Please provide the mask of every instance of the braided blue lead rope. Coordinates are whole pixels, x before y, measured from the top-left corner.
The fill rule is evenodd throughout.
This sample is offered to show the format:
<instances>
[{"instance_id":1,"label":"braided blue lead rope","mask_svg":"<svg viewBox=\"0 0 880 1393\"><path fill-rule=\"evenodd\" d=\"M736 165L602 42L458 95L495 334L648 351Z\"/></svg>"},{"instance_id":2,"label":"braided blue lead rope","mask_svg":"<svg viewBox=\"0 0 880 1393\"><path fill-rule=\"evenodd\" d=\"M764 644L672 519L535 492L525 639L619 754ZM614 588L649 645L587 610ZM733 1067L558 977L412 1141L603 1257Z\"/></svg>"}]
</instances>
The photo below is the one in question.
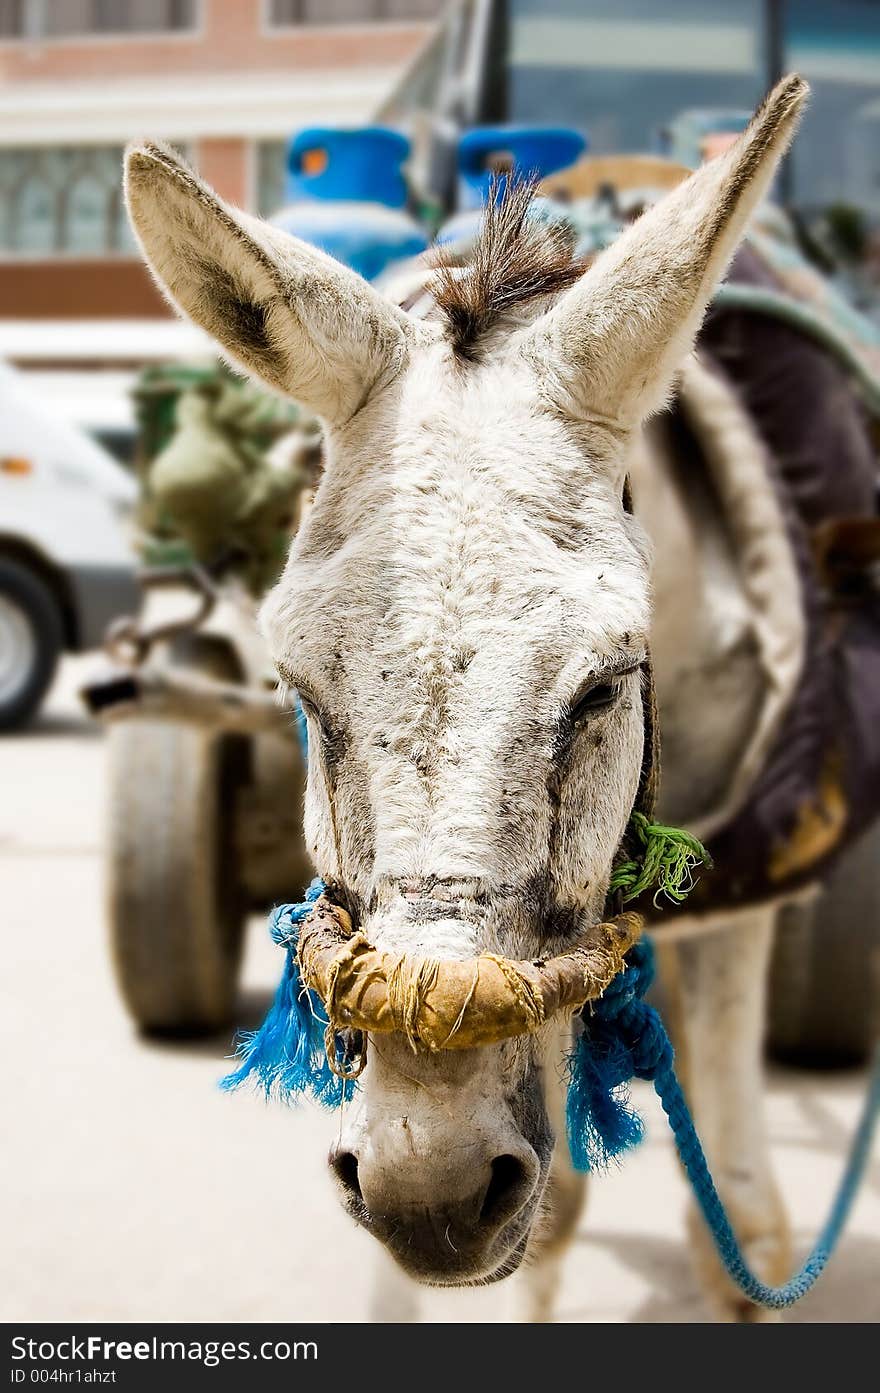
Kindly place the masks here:
<instances>
[{"instance_id":1,"label":"braided blue lead rope","mask_svg":"<svg viewBox=\"0 0 880 1393\"><path fill-rule=\"evenodd\" d=\"M779 1287L770 1286L761 1281L748 1267L713 1181L701 1146L670 1059L659 1067L653 1081L674 1135L678 1152L691 1184L695 1196L727 1273L747 1298L756 1304L773 1309L790 1307L809 1291L825 1268L840 1238L869 1159L872 1141L880 1108L880 1052L878 1048L874 1062L867 1096L845 1169L824 1225L812 1249L797 1273Z\"/></svg>"},{"instance_id":2,"label":"braided blue lead rope","mask_svg":"<svg viewBox=\"0 0 880 1393\"><path fill-rule=\"evenodd\" d=\"M777 1288L762 1282L748 1267L713 1180L680 1085L674 1072L672 1044L656 1010L641 999L652 977L652 950L648 940L642 940L629 952L628 965L594 1007L586 1023L586 1035L597 1040L601 1051L614 1054L616 1086L635 1076L652 1082L668 1119L682 1163L726 1271L745 1296L755 1304L778 1310L792 1305L810 1290L824 1269L840 1237L870 1156L871 1145L880 1109L880 1048L875 1057L869 1089L842 1179L818 1239L797 1274Z\"/></svg>"}]
</instances>

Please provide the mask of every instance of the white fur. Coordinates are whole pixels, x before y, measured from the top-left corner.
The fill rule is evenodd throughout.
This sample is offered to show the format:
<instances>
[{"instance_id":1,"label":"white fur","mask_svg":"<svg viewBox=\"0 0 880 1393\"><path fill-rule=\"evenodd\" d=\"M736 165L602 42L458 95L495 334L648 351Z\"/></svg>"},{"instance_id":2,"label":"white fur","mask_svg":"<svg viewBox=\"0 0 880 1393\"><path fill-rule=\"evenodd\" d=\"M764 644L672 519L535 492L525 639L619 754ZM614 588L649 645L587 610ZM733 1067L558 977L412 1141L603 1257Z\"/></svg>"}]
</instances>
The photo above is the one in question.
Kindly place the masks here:
<instances>
[{"instance_id":1,"label":"white fur","mask_svg":"<svg viewBox=\"0 0 880 1393\"><path fill-rule=\"evenodd\" d=\"M461 358L438 322L416 324L337 263L223 204L163 147L141 147L129 155L127 186L130 211L147 257L172 300L217 336L231 358L326 417L329 451L326 474L261 619L280 672L306 699L312 751L304 828L318 871L345 893L363 929L377 945L460 957L486 949L531 956L553 951L602 913L610 867L637 792L644 727L638 673L651 623L648 549L641 526L621 506L627 457L643 417L664 400L719 277L791 134L805 88L792 78L778 88L735 147L640 219L557 304L500 319L470 359ZM336 1158L351 1209L412 1272L433 1281L482 1281L513 1271L529 1244L557 1252L570 1223L552 1219L563 1190L551 1177L562 1090L561 1035L550 1028L539 1041L431 1057L414 1054L395 1036L373 1041L363 1085ZM585 682L607 682L620 671L618 701L572 729L568 709ZM513 1174L490 1205L498 1162Z\"/></svg>"}]
</instances>

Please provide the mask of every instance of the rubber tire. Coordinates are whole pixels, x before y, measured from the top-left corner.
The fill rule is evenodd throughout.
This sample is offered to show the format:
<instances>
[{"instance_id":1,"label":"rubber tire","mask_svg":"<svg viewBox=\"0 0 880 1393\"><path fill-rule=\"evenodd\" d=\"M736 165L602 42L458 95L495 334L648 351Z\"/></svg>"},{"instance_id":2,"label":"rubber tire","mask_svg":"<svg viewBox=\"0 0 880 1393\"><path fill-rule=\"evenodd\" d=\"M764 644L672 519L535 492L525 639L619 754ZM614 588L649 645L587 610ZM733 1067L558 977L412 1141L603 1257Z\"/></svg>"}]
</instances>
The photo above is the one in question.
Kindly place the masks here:
<instances>
[{"instance_id":1,"label":"rubber tire","mask_svg":"<svg viewBox=\"0 0 880 1393\"><path fill-rule=\"evenodd\" d=\"M179 1036L206 1034L227 1026L233 1015L247 910L238 880L234 838L236 792L246 778L247 740L210 735L194 727L167 721L137 721L112 726L109 735L109 914L113 955L120 989L128 1009L140 1028L148 1033ZM229 681L240 675L222 641L194 634L174 643L171 661Z\"/></svg>"},{"instance_id":2,"label":"rubber tire","mask_svg":"<svg viewBox=\"0 0 880 1393\"><path fill-rule=\"evenodd\" d=\"M25 683L12 698L0 704L0 731L18 728L28 722L38 710L54 676L63 644L63 623L58 604L50 588L37 572L16 560L0 555L0 593L13 602L22 611L29 623L35 642L35 656Z\"/></svg>"},{"instance_id":3,"label":"rubber tire","mask_svg":"<svg viewBox=\"0 0 880 1393\"><path fill-rule=\"evenodd\" d=\"M768 1030L768 1050L775 1059L802 1067L831 1068L863 1064L880 1035L880 825L875 826L846 854L818 897L808 905L788 907L779 913L771 971Z\"/></svg>"}]
</instances>

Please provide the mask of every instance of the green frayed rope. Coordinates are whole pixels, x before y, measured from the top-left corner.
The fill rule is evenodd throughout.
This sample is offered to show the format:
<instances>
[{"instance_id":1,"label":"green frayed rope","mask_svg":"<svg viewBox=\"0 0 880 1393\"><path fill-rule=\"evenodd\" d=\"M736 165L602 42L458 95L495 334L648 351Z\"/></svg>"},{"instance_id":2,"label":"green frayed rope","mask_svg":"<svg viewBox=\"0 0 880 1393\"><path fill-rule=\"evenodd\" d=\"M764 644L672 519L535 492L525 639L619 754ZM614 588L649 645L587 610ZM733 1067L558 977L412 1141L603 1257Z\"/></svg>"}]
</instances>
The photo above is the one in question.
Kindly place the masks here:
<instances>
[{"instance_id":1,"label":"green frayed rope","mask_svg":"<svg viewBox=\"0 0 880 1393\"><path fill-rule=\"evenodd\" d=\"M693 872L698 865L712 866L711 858L700 841L682 829L666 826L651 820L640 812L633 812L630 821L630 831L642 849L635 859L620 863L613 871L609 887L612 892L622 891L624 903L636 898L652 886L656 886L654 904L662 893L676 903L682 903L695 883Z\"/></svg>"}]
</instances>

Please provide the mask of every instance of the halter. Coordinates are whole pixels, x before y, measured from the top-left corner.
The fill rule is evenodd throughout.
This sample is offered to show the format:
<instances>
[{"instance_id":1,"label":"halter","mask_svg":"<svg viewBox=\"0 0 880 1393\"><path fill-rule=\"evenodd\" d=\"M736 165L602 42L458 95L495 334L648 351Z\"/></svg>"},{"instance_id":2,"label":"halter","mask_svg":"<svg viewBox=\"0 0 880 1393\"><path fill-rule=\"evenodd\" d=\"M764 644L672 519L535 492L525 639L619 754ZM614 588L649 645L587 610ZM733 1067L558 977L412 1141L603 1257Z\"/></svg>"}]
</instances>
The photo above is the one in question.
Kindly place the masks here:
<instances>
[{"instance_id":1,"label":"halter","mask_svg":"<svg viewBox=\"0 0 880 1393\"><path fill-rule=\"evenodd\" d=\"M626 954L642 932L642 917L626 913L588 929L567 953L539 961L514 960L487 953L463 960L448 960L379 951L360 933L354 933L349 915L322 893L297 934L296 948L302 982L322 1000L332 1032L348 1029L373 1033L402 1032L412 1048L434 1052L487 1046L537 1032L558 1013L572 1013L603 993L624 966Z\"/></svg>"}]
</instances>

